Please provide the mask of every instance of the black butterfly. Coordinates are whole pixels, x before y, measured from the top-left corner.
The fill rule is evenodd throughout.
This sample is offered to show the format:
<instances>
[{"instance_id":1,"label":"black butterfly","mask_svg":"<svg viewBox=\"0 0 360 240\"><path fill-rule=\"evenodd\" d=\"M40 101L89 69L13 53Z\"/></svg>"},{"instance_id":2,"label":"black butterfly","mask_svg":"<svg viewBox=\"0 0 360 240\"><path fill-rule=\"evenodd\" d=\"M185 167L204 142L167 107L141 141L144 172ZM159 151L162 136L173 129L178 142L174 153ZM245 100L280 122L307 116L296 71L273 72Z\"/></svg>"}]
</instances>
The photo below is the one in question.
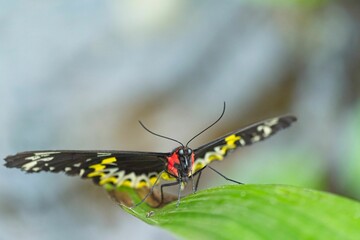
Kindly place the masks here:
<instances>
[{"instance_id":1,"label":"black butterfly","mask_svg":"<svg viewBox=\"0 0 360 240\"><path fill-rule=\"evenodd\" d=\"M139 188L146 187L151 188L150 194L160 178L166 180L172 180L173 182L161 185L161 195L163 195L163 187L174 185L179 185L178 205L180 201L180 196L181 186L186 183L196 175L200 175L195 184L193 182L193 190L196 191L202 170L208 167L227 179L237 183L241 183L234 180L229 179L208 165L213 161L221 161L230 152L239 147L247 146L265 139L271 136L280 130L288 127L297 119L293 116L286 116L278 117L259 122L244 128L237 130L195 149L188 147L188 144L196 137L219 121L225 112L225 102L223 111L220 117L211 125L196 135L185 145L174 139L157 134L149 130L140 122L145 129L155 135L175 141L181 145L170 152L165 153L155 152L121 151L76 151L68 150L34 151L22 152L5 158L5 166L11 168L19 168L24 171L30 173L43 171L54 172L64 172L69 175L77 175L83 178L89 178L99 185L110 185L115 187L126 186L133 188ZM141 202L145 201L145 197Z\"/></svg>"}]
</instances>

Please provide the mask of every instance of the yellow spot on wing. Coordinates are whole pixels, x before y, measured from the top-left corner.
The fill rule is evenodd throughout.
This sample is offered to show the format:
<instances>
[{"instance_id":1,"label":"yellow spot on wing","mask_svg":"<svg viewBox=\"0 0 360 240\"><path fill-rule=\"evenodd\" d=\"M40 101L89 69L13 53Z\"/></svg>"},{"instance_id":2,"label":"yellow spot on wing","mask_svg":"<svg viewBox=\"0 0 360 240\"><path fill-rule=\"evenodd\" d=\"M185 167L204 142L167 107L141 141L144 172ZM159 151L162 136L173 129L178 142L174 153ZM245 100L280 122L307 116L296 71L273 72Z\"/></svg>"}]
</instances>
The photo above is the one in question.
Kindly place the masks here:
<instances>
[{"instance_id":1,"label":"yellow spot on wing","mask_svg":"<svg viewBox=\"0 0 360 240\"><path fill-rule=\"evenodd\" d=\"M109 164L117 161L115 157L109 157L111 158L106 158L101 161L101 163L95 164L88 167L94 169L94 171L88 174L87 177L91 178L92 177L96 177L100 176L101 178L106 175L103 171L106 167L106 164ZM102 179L99 183L101 185L106 184L104 183L112 182L115 184L117 179L113 177L109 177L111 178Z\"/></svg>"},{"instance_id":2,"label":"yellow spot on wing","mask_svg":"<svg viewBox=\"0 0 360 240\"><path fill-rule=\"evenodd\" d=\"M93 165L92 165L88 168L93 168L95 173L96 172L103 170L105 167L105 165L99 164L95 164Z\"/></svg>"},{"instance_id":3,"label":"yellow spot on wing","mask_svg":"<svg viewBox=\"0 0 360 240\"><path fill-rule=\"evenodd\" d=\"M115 162L116 162L116 158L115 157L111 157L109 158L103 159L101 163L102 164L109 164Z\"/></svg>"},{"instance_id":4,"label":"yellow spot on wing","mask_svg":"<svg viewBox=\"0 0 360 240\"><path fill-rule=\"evenodd\" d=\"M224 155L225 155L229 148L227 148L229 147L225 145L221 147L220 150L221 154Z\"/></svg>"},{"instance_id":5,"label":"yellow spot on wing","mask_svg":"<svg viewBox=\"0 0 360 240\"><path fill-rule=\"evenodd\" d=\"M195 166L193 172L194 173L198 171L204 167L206 165L204 163L198 162Z\"/></svg>"},{"instance_id":6,"label":"yellow spot on wing","mask_svg":"<svg viewBox=\"0 0 360 240\"><path fill-rule=\"evenodd\" d=\"M137 184L136 188L148 187L148 183L145 181L141 181Z\"/></svg>"},{"instance_id":7,"label":"yellow spot on wing","mask_svg":"<svg viewBox=\"0 0 360 240\"><path fill-rule=\"evenodd\" d=\"M102 177L106 174L105 173L99 172L94 172L90 173L86 176L89 177L97 177L98 176Z\"/></svg>"},{"instance_id":8,"label":"yellow spot on wing","mask_svg":"<svg viewBox=\"0 0 360 240\"><path fill-rule=\"evenodd\" d=\"M128 180L126 180L120 185L123 186L128 187L132 187L132 181Z\"/></svg>"},{"instance_id":9,"label":"yellow spot on wing","mask_svg":"<svg viewBox=\"0 0 360 240\"><path fill-rule=\"evenodd\" d=\"M216 160L222 160L223 158L221 155L217 154L213 154L209 156L208 159L210 162Z\"/></svg>"},{"instance_id":10,"label":"yellow spot on wing","mask_svg":"<svg viewBox=\"0 0 360 240\"><path fill-rule=\"evenodd\" d=\"M157 177L151 177L150 180L149 180L151 185L153 186L155 183L157 179Z\"/></svg>"},{"instance_id":11,"label":"yellow spot on wing","mask_svg":"<svg viewBox=\"0 0 360 240\"><path fill-rule=\"evenodd\" d=\"M165 180L175 180L175 178L167 173L165 172L161 174L161 178Z\"/></svg>"},{"instance_id":12,"label":"yellow spot on wing","mask_svg":"<svg viewBox=\"0 0 360 240\"><path fill-rule=\"evenodd\" d=\"M240 140L241 138L240 136L236 136L234 133L233 135L231 135L225 138L226 143L230 148L230 146L234 146L235 148L235 142Z\"/></svg>"},{"instance_id":13,"label":"yellow spot on wing","mask_svg":"<svg viewBox=\"0 0 360 240\"><path fill-rule=\"evenodd\" d=\"M102 179L99 183L99 185L102 185L107 183L111 183L116 184L118 179L117 178L113 176L114 177L105 178L107 179Z\"/></svg>"}]
</instances>

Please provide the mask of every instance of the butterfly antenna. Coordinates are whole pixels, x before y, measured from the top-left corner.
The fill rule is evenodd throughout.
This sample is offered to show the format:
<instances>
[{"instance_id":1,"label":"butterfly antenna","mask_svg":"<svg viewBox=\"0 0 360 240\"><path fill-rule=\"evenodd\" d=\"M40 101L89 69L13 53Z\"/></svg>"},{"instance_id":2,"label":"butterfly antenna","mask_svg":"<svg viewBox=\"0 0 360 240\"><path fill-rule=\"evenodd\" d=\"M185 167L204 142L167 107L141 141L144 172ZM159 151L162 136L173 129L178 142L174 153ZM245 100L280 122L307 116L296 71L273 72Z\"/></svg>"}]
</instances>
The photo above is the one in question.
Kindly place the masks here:
<instances>
[{"instance_id":1,"label":"butterfly antenna","mask_svg":"<svg viewBox=\"0 0 360 240\"><path fill-rule=\"evenodd\" d=\"M154 132L150 130L140 121L139 120L140 125L147 131L152 134L156 136L170 140L178 143L182 146L184 147L184 145L179 141L175 139L161 135Z\"/></svg>"},{"instance_id":2,"label":"butterfly antenna","mask_svg":"<svg viewBox=\"0 0 360 240\"><path fill-rule=\"evenodd\" d=\"M219 118L209 126L207 127L203 130L197 134L187 142L186 147L187 147L189 143L204 132L210 128L218 122L223 116L225 112L226 107L226 103L224 101L223 110Z\"/></svg>"}]
</instances>

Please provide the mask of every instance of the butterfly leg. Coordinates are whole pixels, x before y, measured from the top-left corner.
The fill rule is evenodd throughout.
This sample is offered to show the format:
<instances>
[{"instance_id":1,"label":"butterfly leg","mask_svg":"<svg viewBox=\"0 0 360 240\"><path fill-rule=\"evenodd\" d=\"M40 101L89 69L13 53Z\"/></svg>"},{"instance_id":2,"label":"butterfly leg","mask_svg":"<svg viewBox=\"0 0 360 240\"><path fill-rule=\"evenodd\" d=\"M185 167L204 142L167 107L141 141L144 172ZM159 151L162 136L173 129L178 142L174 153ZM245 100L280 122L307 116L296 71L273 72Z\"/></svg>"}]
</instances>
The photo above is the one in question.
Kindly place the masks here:
<instances>
[{"instance_id":1,"label":"butterfly leg","mask_svg":"<svg viewBox=\"0 0 360 240\"><path fill-rule=\"evenodd\" d=\"M197 192L195 190L194 179L193 175L190 176L192 183L192 187L193 193Z\"/></svg>"},{"instance_id":2,"label":"butterfly leg","mask_svg":"<svg viewBox=\"0 0 360 240\"><path fill-rule=\"evenodd\" d=\"M195 186L194 191L194 193L196 193L198 188L199 182L202 172L202 170L200 170L199 173Z\"/></svg>"},{"instance_id":3,"label":"butterfly leg","mask_svg":"<svg viewBox=\"0 0 360 240\"><path fill-rule=\"evenodd\" d=\"M178 198L176 206L177 208L179 206L181 197L181 188L182 184L180 180L179 184L178 193Z\"/></svg>"},{"instance_id":4,"label":"butterfly leg","mask_svg":"<svg viewBox=\"0 0 360 240\"><path fill-rule=\"evenodd\" d=\"M161 176L164 171L160 172L160 173L157 178L153 185L149 191L141 201L133 206L132 208L134 208L138 206L144 202L153 192L154 188L159 180Z\"/></svg>"},{"instance_id":5,"label":"butterfly leg","mask_svg":"<svg viewBox=\"0 0 360 240\"><path fill-rule=\"evenodd\" d=\"M177 185L180 185L180 191L181 189L181 183L178 179L176 182L166 183L167 184L162 184L160 188L161 197L161 201L159 205L160 206L164 201L164 199L163 188L166 187Z\"/></svg>"},{"instance_id":6,"label":"butterfly leg","mask_svg":"<svg viewBox=\"0 0 360 240\"><path fill-rule=\"evenodd\" d=\"M195 186L195 188L193 185L193 193L196 193L197 191L199 182L202 172L206 167L205 165L204 167L199 170L192 175L193 176L199 175L196 181Z\"/></svg>"},{"instance_id":7,"label":"butterfly leg","mask_svg":"<svg viewBox=\"0 0 360 240\"><path fill-rule=\"evenodd\" d=\"M229 181L239 184L245 184L240 182L239 182L235 180L229 178L224 175L210 166L208 166L209 168L224 178Z\"/></svg>"}]
</instances>

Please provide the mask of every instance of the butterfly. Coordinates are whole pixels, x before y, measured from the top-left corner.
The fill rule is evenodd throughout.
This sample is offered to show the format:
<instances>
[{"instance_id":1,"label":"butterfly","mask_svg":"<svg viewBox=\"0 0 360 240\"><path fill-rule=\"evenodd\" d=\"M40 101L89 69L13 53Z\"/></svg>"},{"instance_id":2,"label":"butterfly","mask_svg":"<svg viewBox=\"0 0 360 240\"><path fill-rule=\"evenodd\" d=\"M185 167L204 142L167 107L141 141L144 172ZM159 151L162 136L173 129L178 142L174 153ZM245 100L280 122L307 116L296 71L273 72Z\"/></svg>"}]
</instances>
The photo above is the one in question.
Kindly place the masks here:
<instances>
[{"instance_id":1,"label":"butterfly","mask_svg":"<svg viewBox=\"0 0 360 240\"><path fill-rule=\"evenodd\" d=\"M69 150L33 151L21 152L5 158L5 166L11 168L17 168L29 173L42 172L42 171L55 173L64 172L68 175L75 176L79 176L85 179L92 179L95 184L102 186L107 186L118 187L125 186L136 189L146 187L152 189L139 204L144 201L161 179L168 181L173 181L161 185L161 196L163 196L163 188L168 186L179 185L177 206L180 202L180 193L184 185L192 180L193 191L196 192L201 174L204 169L208 167L228 180L241 184L240 182L228 178L210 166L213 161L222 161L229 153L238 148L250 145L268 138L280 130L288 127L297 120L295 116L284 116L268 119L229 133L206 144L197 148L193 149L187 146L191 141L218 122L224 114L225 110L225 102L222 113L216 121L202 131L197 134L184 145L180 142L174 139L152 132L141 121L140 123L146 130L155 135L164 138L177 142L180 145L171 152L151 152L129 151L91 151ZM193 178L198 175L195 185Z\"/></svg>"}]
</instances>

